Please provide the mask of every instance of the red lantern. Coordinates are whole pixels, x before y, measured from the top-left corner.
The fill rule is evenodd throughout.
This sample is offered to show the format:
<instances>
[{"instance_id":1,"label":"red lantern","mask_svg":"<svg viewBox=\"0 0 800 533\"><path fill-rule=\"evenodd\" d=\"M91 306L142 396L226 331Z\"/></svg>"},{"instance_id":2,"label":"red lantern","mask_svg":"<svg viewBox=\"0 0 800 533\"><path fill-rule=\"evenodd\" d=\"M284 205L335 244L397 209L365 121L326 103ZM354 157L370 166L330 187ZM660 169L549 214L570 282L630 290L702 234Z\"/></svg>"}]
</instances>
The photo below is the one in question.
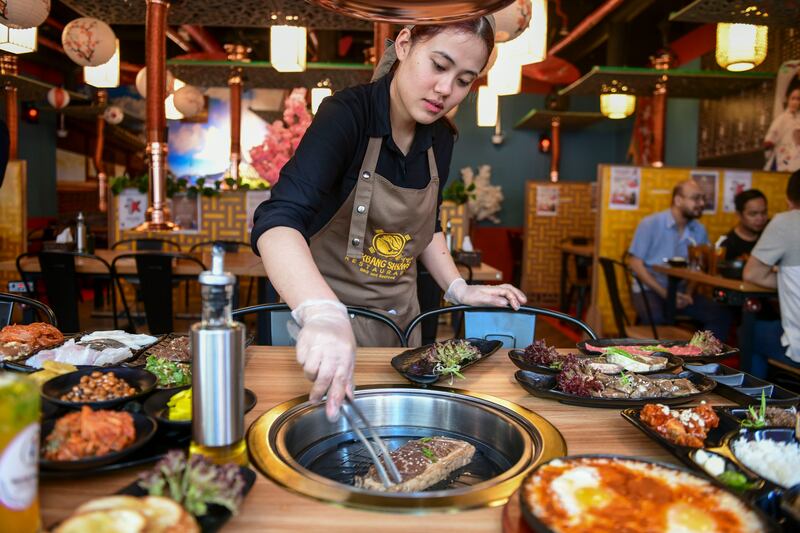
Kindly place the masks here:
<instances>
[{"instance_id":1,"label":"red lantern","mask_svg":"<svg viewBox=\"0 0 800 533\"><path fill-rule=\"evenodd\" d=\"M68 106L70 102L70 97L67 91L60 87L53 87L48 91L47 96L47 100L51 106L55 109L59 110L64 108Z\"/></svg>"}]
</instances>

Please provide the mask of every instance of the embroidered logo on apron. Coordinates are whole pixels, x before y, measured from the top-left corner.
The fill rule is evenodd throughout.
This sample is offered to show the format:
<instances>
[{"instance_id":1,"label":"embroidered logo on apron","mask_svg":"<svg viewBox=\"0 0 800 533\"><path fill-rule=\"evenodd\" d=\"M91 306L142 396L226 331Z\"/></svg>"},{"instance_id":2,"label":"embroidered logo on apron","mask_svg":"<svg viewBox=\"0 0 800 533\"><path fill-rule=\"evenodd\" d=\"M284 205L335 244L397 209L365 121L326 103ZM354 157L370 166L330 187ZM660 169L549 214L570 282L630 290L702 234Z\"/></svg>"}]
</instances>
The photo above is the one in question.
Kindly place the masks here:
<instances>
[{"instance_id":1,"label":"embroidered logo on apron","mask_svg":"<svg viewBox=\"0 0 800 533\"><path fill-rule=\"evenodd\" d=\"M409 234L393 233L387 233L383 230L378 229L372 239L370 248L359 258L345 258L346 261L356 265L361 273L382 280L395 280L409 269L413 261L413 257L403 254L406 244L413 239Z\"/></svg>"},{"instance_id":2,"label":"embroidered logo on apron","mask_svg":"<svg viewBox=\"0 0 800 533\"><path fill-rule=\"evenodd\" d=\"M377 253L385 257L393 258L399 256L403 251L407 242L411 240L411 236L407 234L393 233L386 233L382 230L376 230L376 234L372 240L372 247L368 250L372 253Z\"/></svg>"}]
</instances>

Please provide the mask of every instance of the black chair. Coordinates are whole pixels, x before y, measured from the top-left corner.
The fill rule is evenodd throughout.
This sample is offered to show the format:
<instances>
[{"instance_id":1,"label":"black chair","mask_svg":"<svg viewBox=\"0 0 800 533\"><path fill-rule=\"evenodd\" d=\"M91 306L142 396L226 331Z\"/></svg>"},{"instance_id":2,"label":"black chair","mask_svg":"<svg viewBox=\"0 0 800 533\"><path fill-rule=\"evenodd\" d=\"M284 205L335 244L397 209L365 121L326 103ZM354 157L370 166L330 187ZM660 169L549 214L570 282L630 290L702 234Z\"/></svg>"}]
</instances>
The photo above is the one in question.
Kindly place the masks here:
<instances>
[{"instance_id":1,"label":"black chair","mask_svg":"<svg viewBox=\"0 0 800 533\"><path fill-rule=\"evenodd\" d=\"M33 284L35 296L34 272L23 270L23 259L30 257L37 257L40 265L41 276L44 282L47 300L54 310L58 320L61 330L67 332L81 332L78 305L81 300L80 286L76 269L76 258L93 261L105 270L101 273L80 275L97 279L105 279L109 281L109 296L111 301L114 325L115 329L118 328L117 308L113 285L114 274L113 267L101 257L87 253L63 251L45 251L37 253L24 253L18 256L16 260L17 269L26 287Z\"/></svg>"},{"instance_id":2,"label":"black chair","mask_svg":"<svg viewBox=\"0 0 800 533\"><path fill-rule=\"evenodd\" d=\"M117 241L111 246L111 250L116 250L125 244L130 251L163 251L170 248L174 248L178 252L182 251L181 245L174 241L158 238L130 238Z\"/></svg>"},{"instance_id":3,"label":"black chair","mask_svg":"<svg viewBox=\"0 0 800 533\"><path fill-rule=\"evenodd\" d=\"M582 319L591 288L591 274L592 258L570 253L572 257L575 276L567 279L567 285L566 296L563 301L561 311L567 313L573 300L576 300L576 316ZM569 243L573 245L588 245L591 239L584 237L567 237L560 242L565 243Z\"/></svg>"},{"instance_id":4,"label":"black chair","mask_svg":"<svg viewBox=\"0 0 800 533\"><path fill-rule=\"evenodd\" d=\"M351 317L358 316L374 320L387 327L398 337L401 347L407 347L407 341L401 329L395 322L383 315L365 308L348 306L347 310ZM291 310L286 303L274 303L272 304L260 304L234 310L232 314L234 319L239 320L248 315L268 313L281 313L287 321ZM273 325L270 315L268 318L267 327L270 333L263 344L274 346L282 346L293 345L293 341L288 341L284 320L278 321Z\"/></svg>"},{"instance_id":5,"label":"black chair","mask_svg":"<svg viewBox=\"0 0 800 533\"><path fill-rule=\"evenodd\" d=\"M476 307L465 305L457 305L428 311L420 314L411 321L404 332L408 340L415 327L428 318L437 317L442 314L459 312L468 313L499 313L511 316L527 315L532 316L546 316L576 326L581 330L591 339L596 339L597 335L588 325L572 316L556 311L536 307L522 306L516 311L510 308L490 307ZM454 331L456 336L487 338L488 336L508 338L512 335L491 328L481 332L466 331L466 326L462 336L459 330ZM504 339L504 346L511 347L523 348L533 341L533 323L530 323L529 338L516 337L512 338L512 346ZM470 321L465 320L465 324Z\"/></svg>"},{"instance_id":6,"label":"black chair","mask_svg":"<svg viewBox=\"0 0 800 533\"><path fill-rule=\"evenodd\" d=\"M25 316L28 310L36 311L39 321L43 321L58 327L57 317L51 308L45 304L37 300L19 295L2 292L0 292L0 328L10 325L15 306L19 306ZM34 320L24 322L28 323Z\"/></svg>"},{"instance_id":7,"label":"black chair","mask_svg":"<svg viewBox=\"0 0 800 533\"><path fill-rule=\"evenodd\" d=\"M674 339L687 339L691 337L691 333L677 326L659 325L654 324L652 311L649 302L646 298L642 298L644 305L646 317L646 325L634 325L628 316L623 305L616 271L621 270L624 274L626 285L629 295L632 291L631 280L635 282L641 294L645 290L644 285L625 263L606 257L599 257L599 262L603 271L611 304L618 336L622 338L659 339L659 333L665 338Z\"/></svg>"},{"instance_id":8,"label":"black chair","mask_svg":"<svg viewBox=\"0 0 800 533\"><path fill-rule=\"evenodd\" d=\"M190 248L189 253L200 251L205 248L211 248L214 246L221 246L226 253L238 253L242 247L249 251L251 247L250 243L242 241L228 240L209 240L193 244ZM249 307L251 300L254 283L254 279L251 277L248 283L248 287L245 305ZM234 294L234 306L238 307L237 302L239 293L237 285L237 289ZM188 306L188 289L187 287L186 297ZM238 285L238 276L237 283Z\"/></svg>"},{"instance_id":9,"label":"black chair","mask_svg":"<svg viewBox=\"0 0 800 533\"><path fill-rule=\"evenodd\" d=\"M121 282L122 277L128 279L129 275L119 275L118 262L125 260L134 259L136 266L136 277L139 283L147 321L150 334L159 334L174 332L172 290L175 282L180 280L174 275L173 263L177 261L186 261L196 264L200 270L193 277L206 269L205 265L195 256L176 252L157 252L150 251L124 253L115 257L111 264L124 306L128 309L127 302ZM130 325L135 328L134 324Z\"/></svg>"}]
</instances>

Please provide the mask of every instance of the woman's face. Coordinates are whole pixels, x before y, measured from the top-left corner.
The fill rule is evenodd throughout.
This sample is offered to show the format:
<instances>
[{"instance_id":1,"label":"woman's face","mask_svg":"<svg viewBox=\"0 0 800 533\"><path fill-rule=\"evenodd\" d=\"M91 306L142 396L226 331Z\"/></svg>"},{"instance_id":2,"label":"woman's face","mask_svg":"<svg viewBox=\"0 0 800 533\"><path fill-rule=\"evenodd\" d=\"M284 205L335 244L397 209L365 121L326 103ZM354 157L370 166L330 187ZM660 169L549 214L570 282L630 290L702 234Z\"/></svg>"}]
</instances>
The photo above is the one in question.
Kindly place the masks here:
<instances>
[{"instance_id":1,"label":"woman's face","mask_svg":"<svg viewBox=\"0 0 800 533\"><path fill-rule=\"evenodd\" d=\"M464 99L469 92L471 86L486 63L488 54L485 44L478 35L450 30L445 30L428 39L411 43L406 29L398 37L396 44L398 58L400 62L394 80L402 103L412 118L418 123L429 124L439 119Z\"/></svg>"},{"instance_id":2,"label":"woman's face","mask_svg":"<svg viewBox=\"0 0 800 533\"><path fill-rule=\"evenodd\" d=\"M787 103L787 107L789 111L794 113L800 110L800 89L795 89L789 94Z\"/></svg>"}]
</instances>

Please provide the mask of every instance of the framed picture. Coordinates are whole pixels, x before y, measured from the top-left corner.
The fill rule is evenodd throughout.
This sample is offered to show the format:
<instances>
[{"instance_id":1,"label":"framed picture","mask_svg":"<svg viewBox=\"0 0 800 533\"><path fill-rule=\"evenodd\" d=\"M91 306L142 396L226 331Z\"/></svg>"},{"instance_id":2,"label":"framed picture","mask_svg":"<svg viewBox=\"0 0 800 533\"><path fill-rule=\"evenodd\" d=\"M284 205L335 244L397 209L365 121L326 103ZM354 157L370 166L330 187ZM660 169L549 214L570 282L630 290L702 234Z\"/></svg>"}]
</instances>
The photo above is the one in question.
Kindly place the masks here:
<instances>
[{"instance_id":1,"label":"framed picture","mask_svg":"<svg viewBox=\"0 0 800 533\"><path fill-rule=\"evenodd\" d=\"M637 210L639 206L641 183L641 169L638 167L612 167L610 177L609 209L618 210Z\"/></svg>"},{"instance_id":2,"label":"framed picture","mask_svg":"<svg viewBox=\"0 0 800 533\"><path fill-rule=\"evenodd\" d=\"M560 195L558 186L537 186L536 191L536 212L537 216L557 216L558 212L558 206Z\"/></svg>"},{"instance_id":3,"label":"framed picture","mask_svg":"<svg viewBox=\"0 0 800 533\"><path fill-rule=\"evenodd\" d=\"M704 214L714 214L717 210L717 186L719 175L719 171L705 170L692 170L690 174L691 178L699 185L705 196L705 201Z\"/></svg>"}]
</instances>

